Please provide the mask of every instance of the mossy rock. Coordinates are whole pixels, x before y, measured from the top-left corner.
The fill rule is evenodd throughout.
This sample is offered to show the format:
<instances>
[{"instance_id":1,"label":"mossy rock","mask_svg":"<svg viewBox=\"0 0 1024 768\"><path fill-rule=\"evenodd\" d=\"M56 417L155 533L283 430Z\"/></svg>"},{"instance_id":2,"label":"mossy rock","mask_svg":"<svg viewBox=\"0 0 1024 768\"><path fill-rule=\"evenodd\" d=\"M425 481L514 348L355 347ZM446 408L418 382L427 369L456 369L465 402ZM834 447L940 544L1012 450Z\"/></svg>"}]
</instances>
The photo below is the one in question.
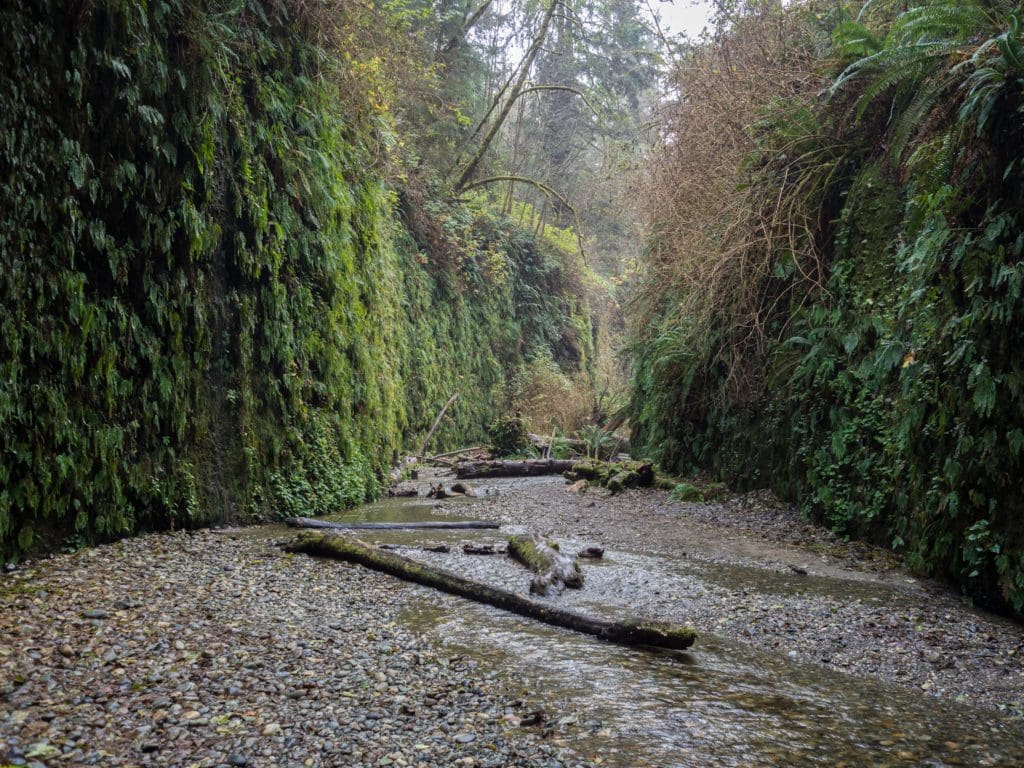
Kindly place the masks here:
<instances>
[{"instance_id":1,"label":"mossy rock","mask_svg":"<svg viewBox=\"0 0 1024 768\"><path fill-rule=\"evenodd\" d=\"M571 472L565 473L565 478L573 480L583 479L592 480L599 480L603 472L603 462L591 460L582 460L575 463Z\"/></svg>"},{"instance_id":2,"label":"mossy rock","mask_svg":"<svg viewBox=\"0 0 1024 768\"><path fill-rule=\"evenodd\" d=\"M621 492L627 487L628 473L619 473L607 481L606 486L613 495Z\"/></svg>"},{"instance_id":3,"label":"mossy rock","mask_svg":"<svg viewBox=\"0 0 1024 768\"><path fill-rule=\"evenodd\" d=\"M690 483L683 482L676 485L670 494L670 498L675 501L688 502L703 502L705 497L701 490L694 485Z\"/></svg>"},{"instance_id":4,"label":"mossy rock","mask_svg":"<svg viewBox=\"0 0 1024 768\"><path fill-rule=\"evenodd\" d=\"M653 486L655 482L655 475L653 463L646 461L605 462L589 459L574 463L572 474L576 479L586 479L608 488L614 493L620 492L626 488L647 487Z\"/></svg>"}]
</instances>

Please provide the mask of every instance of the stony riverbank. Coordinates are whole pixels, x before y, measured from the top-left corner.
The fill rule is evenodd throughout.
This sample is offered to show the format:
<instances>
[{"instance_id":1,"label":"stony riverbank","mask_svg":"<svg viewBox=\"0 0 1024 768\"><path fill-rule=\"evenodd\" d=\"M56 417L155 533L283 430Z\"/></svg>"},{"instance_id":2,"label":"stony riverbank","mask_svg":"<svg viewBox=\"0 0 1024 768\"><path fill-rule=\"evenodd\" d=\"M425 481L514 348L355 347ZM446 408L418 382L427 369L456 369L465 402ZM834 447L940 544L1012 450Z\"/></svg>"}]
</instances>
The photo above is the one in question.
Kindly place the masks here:
<instances>
[{"instance_id":1,"label":"stony riverbank","mask_svg":"<svg viewBox=\"0 0 1024 768\"><path fill-rule=\"evenodd\" d=\"M147 536L31 564L0 579L0 765L213 767L218 766L569 766L580 762L542 740L539 730L518 727L525 712L495 681L496 672L447 656L395 622L396 613L415 599L415 590L377 573L283 554L265 539L202 533Z\"/></svg>"}]
</instances>

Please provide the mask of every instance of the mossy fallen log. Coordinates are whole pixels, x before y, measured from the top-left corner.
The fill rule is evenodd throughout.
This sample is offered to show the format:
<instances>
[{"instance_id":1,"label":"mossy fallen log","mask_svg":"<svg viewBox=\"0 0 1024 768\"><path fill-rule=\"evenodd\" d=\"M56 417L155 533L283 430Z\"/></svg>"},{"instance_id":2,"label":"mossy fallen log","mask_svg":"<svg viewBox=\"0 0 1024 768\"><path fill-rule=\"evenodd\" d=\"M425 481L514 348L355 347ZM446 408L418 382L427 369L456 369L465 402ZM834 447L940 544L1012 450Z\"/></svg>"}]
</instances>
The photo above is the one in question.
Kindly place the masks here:
<instances>
[{"instance_id":1,"label":"mossy fallen log","mask_svg":"<svg viewBox=\"0 0 1024 768\"><path fill-rule=\"evenodd\" d=\"M572 481L584 479L607 488L613 493L618 493L627 488L650 487L655 484L656 478L654 466L650 461L640 461L606 462L587 459L574 462L572 469L565 473L566 478Z\"/></svg>"},{"instance_id":2,"label":"mossy fallen log","mask_svg":"<svg viewBox=\"0 0 1024 768\"><path fill-rule=\"evenodd\" d=\"M527 460L496 460L473 462L462 462L454 466L456 477L463 479L540 476L561 474L572 469L574 460L540 459L529 459Z\"/></svg>"},{"instance_id":3,"label":"mossy fallen log","mask_svg":"<svg viewBox=\"0 0 1024 768\"><path fill-rule=\"evenodd\" d=\"M537 535L515 535L508 538L508 554L535 573L530 588L532 594L546 595L550 591L560 592L565 587L582 588L584 578L577 559L564 554Z\"/></svg>"},{"instance_id":4,"label":"mossy fallen log","mask_svg":"<svg viewBox=\"0 0 1024 768\"><path fill-rule=\"evenodd\" d=\"M673 649L688 649L696 640L696 633L692 628L645 621L612 621L594 618L558 607L551 604L459 576L449 571L433 567L390 552L379 550L351 537L339 535L303 533L285 547L287 551L351 562L404 579L545 623L591 635L610 642L629 645L645 645Z\"/></svg>"},{"instance_id":5,"label":"mossy fallen log","mask_svg":"<svg viewBox=\"0 0 1024 768\"><path fill-rule=\"evenodd\" d=\"M428 521L406 522L340 522L320 520L302 517L289 518L284 521L289 527L314 529L337 530L390 530L413 529L457 530L464 529L496 529L500 527L500 523L489 521Z\"/></svg>"}]
</instances>

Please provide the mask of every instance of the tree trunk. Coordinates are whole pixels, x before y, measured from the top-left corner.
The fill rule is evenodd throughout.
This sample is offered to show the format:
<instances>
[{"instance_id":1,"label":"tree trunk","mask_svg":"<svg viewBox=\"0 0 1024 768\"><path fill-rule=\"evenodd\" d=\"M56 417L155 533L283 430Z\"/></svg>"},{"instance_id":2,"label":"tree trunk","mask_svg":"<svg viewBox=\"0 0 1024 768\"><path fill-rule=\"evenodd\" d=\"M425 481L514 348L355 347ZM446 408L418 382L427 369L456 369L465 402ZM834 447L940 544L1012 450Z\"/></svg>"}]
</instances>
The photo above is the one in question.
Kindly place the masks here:
<instances>
[{"instance_id":1,"label":"tree trunk","mask_svg":"<svg viewBox=\"0 0 1024 768\"><path fill-rule=\"evenodd\" d=\"M455 466L456 476L461 479L555 475L572 470L576 462L572 460L540 459L528 460L497 460L477 462L461 462Z\"/></svg>"},{"instance_id":2,"label":"tree trunk","mask_svg":"<svg viewBox=\"0 0 1024 768\"><path fill-rule=\"evenodd\" d=\"M414 529L441 530L477 529L497 529L501 527L499 523L488 521L435 521L413 522L339 522L319 520L301 517L287 518L285 522L289 527L315 529L334 530L391 530Z\"/></svg>"},{"instance_id":3,"label":"tree trunk","mask_svg":"<svg viewBox=\"0 0 1024 768\"><path fill-rule=\"evenodd\" d=\"M691 628L638 620L617 622L593 618L505 590L464 578L445 570L432 567L395 554L377 549L350 537L306 533L287 546L287 551L302 553L356 563L407 580L556 626L592 635L611 642L629 645L646 645L672 649L687 649L696 640L696 632Z\"/></svg>"},{"instance_id":4,"label":"tree trunk","mask_svg":"<svg viewBox=\"0 0 1024 768\"><path fill-rule=\"evenodd\" d=\"M460 194L469 182L492 142L499 132L521 92L525 88L533 63L543 46L553 16L558 5L558 0L550 0L550 4L544 13L539 31L534 39L523 63L518 77L504 105L499 112L474 155L466 165L454 185L455 194Z\"/></svg>"},{"instance_id":5,"label":"tree trunk","mask_svg":"<svg viewBox=\"0 0 1024 768\"><path fill-rule=\"evenodd\" d=\"M566 587L579 589L583 586L583 574L576 559L564 554L544 541L539 535L517 535L509 538L508 551L510 555L535 573L530 589L531 594L546 595L552 589L557 593Z\"/></svg>"}]
</instances>

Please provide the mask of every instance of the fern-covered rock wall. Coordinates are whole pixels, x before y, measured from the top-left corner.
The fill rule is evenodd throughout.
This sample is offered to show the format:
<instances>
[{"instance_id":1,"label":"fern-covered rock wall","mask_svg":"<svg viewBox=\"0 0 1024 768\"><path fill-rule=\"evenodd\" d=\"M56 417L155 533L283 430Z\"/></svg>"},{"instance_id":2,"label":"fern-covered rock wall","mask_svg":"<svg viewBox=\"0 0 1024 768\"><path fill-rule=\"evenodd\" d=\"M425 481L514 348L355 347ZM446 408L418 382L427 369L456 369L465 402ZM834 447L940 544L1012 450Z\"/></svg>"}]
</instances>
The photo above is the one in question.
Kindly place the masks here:
<instances>
[{"instance_id":1,"label":"fern-covered rock wall","mask_svg":"<svg viewBox=\"0 0 1024 768\"><path fill-rule=\"evenodd\" d=\"M821 61L843 58L845 38L859 46L842 88L823 104L815 93L762 105L770 119L752 133L766 152L749 154L747 183L766 186L777 199L798 199L797 213L807 199L788 197L821 184L808 218L825 273L819 288L797 290L794 252L774 247L761 289L769 298L780 297L764 314L765 350L747 360L754 384L737 396L729 387L729 346L738 334L727 309L707 320L680 317L671 293L643 322L649 330L638 345L633 412L638 450L678 470L706 469L739 487L769 486L836 530L891 545L921 572L948 576L979 600L1024 614L1024 239L1024 68L1024 43L1018 16L987 11L978 4L923 2L902 17L882 20L878 37L838 14L814 16L816 38L836 41L822 50ZM787 138L788 155L778 154L775 136ZM950 19L967 18L961 29Z\"/></svg>"},{"instance_id":2,"label":"fern-covered rock wall","mask_svg":"<svg viewBox=\"0 0 1024 768\"><path fill-rule=\"evenodd\" d=\"M455 391L461 394L437 444L478 437L499 409L508 374L536 349L576 366L586 366L592 339L573 330L588 325L588 308L569 287L567 262L508 227L470 210L448 210L461 239L456 256L433 253L415 240L376 170L384 120L369 98L346 88L346 59L324 49L323 34L299 3L99 0L73 3L33 0L0 9L0 178L0 549L9 554L71 540L92 541L150 529L287 514L328 512L375 496L386 463L424 432L440 406ZM540 297L530 313L517 309L525 293Z\"/></svg>"}]
</instances>

